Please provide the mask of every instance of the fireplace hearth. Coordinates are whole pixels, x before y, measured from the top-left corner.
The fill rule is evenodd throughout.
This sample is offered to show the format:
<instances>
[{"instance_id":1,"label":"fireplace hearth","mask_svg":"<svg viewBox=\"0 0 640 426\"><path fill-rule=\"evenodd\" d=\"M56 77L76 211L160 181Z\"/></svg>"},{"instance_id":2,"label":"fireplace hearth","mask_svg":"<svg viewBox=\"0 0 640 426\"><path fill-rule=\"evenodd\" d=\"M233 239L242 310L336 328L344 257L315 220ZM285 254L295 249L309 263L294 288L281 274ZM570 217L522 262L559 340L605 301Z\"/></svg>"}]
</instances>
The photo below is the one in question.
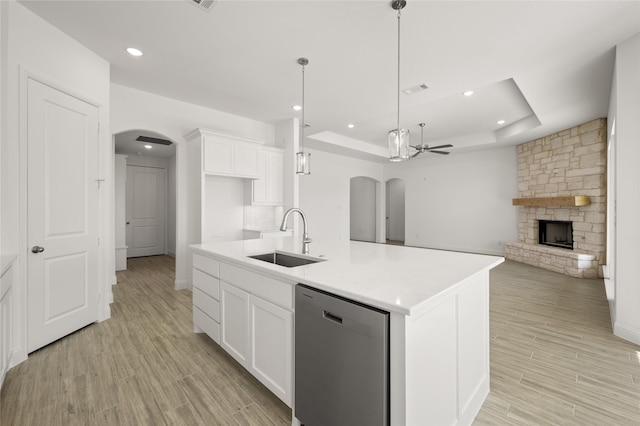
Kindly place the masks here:
<instances>
[{"instance_id":1,"label":"fireplace hearth","mask_svg":"<svg viewBox=\"0 0 640 426\"><path fill-rule=\"evenodd\" d=\"M555 247L573 250L573 227L571 221L538 220L539 230L539 244Z\"/></svg>"}]
</instances>

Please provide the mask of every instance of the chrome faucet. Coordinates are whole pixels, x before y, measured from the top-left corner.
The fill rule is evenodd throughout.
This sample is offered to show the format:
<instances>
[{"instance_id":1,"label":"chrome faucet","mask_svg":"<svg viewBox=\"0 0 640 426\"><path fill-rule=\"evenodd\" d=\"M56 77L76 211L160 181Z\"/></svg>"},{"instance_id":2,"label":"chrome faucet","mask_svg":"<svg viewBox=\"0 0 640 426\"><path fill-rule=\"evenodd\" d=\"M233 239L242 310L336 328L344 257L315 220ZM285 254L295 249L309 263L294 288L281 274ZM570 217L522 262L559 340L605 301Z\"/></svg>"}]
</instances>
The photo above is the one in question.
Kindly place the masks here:
<instances>
[{"instance_id":1,"label":"chrome faucet","mask_svg":"<svg viewBox=\"0 0 640 426\"><path fill-rule=\"evenodd\" d=\"M287 221L290 214L294 212L298 212L303 220L303 237L302 242L303 246L302 251L303 254L309 254L309 245L313 240L309 238L306 217L304 213L301 209L297 208L290 208L285 214L282 221L280 228L283 232L287 230Z\"/></svg>"}]
</instances>

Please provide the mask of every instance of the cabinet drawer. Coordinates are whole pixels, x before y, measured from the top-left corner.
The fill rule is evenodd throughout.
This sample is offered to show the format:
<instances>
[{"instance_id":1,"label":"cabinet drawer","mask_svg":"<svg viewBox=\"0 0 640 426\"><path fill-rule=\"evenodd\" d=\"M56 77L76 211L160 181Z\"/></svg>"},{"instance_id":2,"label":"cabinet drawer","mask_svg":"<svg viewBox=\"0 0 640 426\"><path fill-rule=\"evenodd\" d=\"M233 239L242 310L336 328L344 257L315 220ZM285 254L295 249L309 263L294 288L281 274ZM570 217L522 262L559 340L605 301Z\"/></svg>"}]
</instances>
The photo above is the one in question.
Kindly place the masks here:
<instances>
[{"instance_id":1,"label":"cabinet drawer","mask_svg":"<svg viewBox=\"0 0 640 426\"><path fill-rule=\"evenodd\" d=\"M193 267L209 274L215 277L219 277L219 263L218 261L202 255L195 253L193 255Z\"/></svg>"},{"instance_id":2,"label":"cabinet drawer","mask_svg":"<svg viewBox=\"0 0 640 426\"><path fill-rule=\"evenodd\" d=\"M220 325L210 317L202 311L195 306L193 309L193 320L194 324L201 329L214 341L219 344L220 342Z\"/></svg>"},{"instance_id":3,"label":"cabinet drawer","mask_svg":"<svg viewBox=\"0 0 640 426\"><path fill-rule=\"evenodd\" d=\"M216 299L219 300L219 279L218 279L199 270L193 268L193 283L194 291L196 288Z\"/></svg>"},{"instance_id":4,"label":"cabinet drawer","mask_svg":"<svg viewBox=\"0 0 640 426\"><path fill-rule=\"evenodd\" d=\"M219 301L215 299L201 291L197 288L193 288L193 305L198 308L219 323L219 317L220 305Z\"/></svg>"},{"instance_id":5,"label":"cabinet drawer","mask_svg":"<svg viewBox=\"0 0 640 426\"><path fill-rule=\"evenodd\" d=\"M291 311L293 310L293 285L244 269L229 265L225 263L220 263L220 276L221 280L226 282L264 299L270 301Z\"/></svg>"}]
</instances>

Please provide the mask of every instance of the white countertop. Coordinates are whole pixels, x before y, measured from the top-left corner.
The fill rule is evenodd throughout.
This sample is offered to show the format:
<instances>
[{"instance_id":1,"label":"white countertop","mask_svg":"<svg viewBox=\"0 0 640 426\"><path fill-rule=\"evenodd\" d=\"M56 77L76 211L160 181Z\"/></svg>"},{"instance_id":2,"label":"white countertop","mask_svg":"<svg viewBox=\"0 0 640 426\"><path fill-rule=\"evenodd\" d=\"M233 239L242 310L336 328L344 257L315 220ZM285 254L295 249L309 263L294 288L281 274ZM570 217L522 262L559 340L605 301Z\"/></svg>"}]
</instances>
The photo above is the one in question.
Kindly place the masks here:
<instances>
[{"instance_id":1,"label":"white countertop","mask_svg":"<svg viewBox=\"0 0 640 426\"><path fill-rule=\"evenodd\" d=\"M327 261L291 268L285 267L246 257L275 250L296 254L301 253L301 244L298 237L209 243L190 246L195 250L207 252L229 263L245 267L272 277L295 283L302 283L383 309L409 315L438 296L443 295L467 278L495 267L505 260L501 257L361 242L311 243L310 257L323 257Z\"/></svg>"}]
</instances>

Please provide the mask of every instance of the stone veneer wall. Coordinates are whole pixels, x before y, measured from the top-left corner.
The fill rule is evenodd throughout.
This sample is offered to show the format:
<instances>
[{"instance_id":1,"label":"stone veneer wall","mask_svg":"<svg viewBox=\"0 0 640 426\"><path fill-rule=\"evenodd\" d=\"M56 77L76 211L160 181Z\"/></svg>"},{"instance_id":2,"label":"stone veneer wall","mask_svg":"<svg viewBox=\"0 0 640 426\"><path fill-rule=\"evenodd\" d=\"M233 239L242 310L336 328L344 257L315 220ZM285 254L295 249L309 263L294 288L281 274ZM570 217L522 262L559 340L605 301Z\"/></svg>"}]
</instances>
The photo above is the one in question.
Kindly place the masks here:
<instances>
[{"instance_id":1,"label":"stone veneer wall","mask_svg":"<svg viewBox=\"0 0 640 426\"><path fill-rule=\"evenodd\" d=\"M518 243L505 243L505 254L507 258L577 277L594 278L602 275L602 266L606 260L606 197L607 123L604 117L518 146L518 198L588 195L591 199L591 205L579 207L518 207ZM538 222L542 220L573 221L574 251L538 245Z\"/></svg>"}]
</instances>

